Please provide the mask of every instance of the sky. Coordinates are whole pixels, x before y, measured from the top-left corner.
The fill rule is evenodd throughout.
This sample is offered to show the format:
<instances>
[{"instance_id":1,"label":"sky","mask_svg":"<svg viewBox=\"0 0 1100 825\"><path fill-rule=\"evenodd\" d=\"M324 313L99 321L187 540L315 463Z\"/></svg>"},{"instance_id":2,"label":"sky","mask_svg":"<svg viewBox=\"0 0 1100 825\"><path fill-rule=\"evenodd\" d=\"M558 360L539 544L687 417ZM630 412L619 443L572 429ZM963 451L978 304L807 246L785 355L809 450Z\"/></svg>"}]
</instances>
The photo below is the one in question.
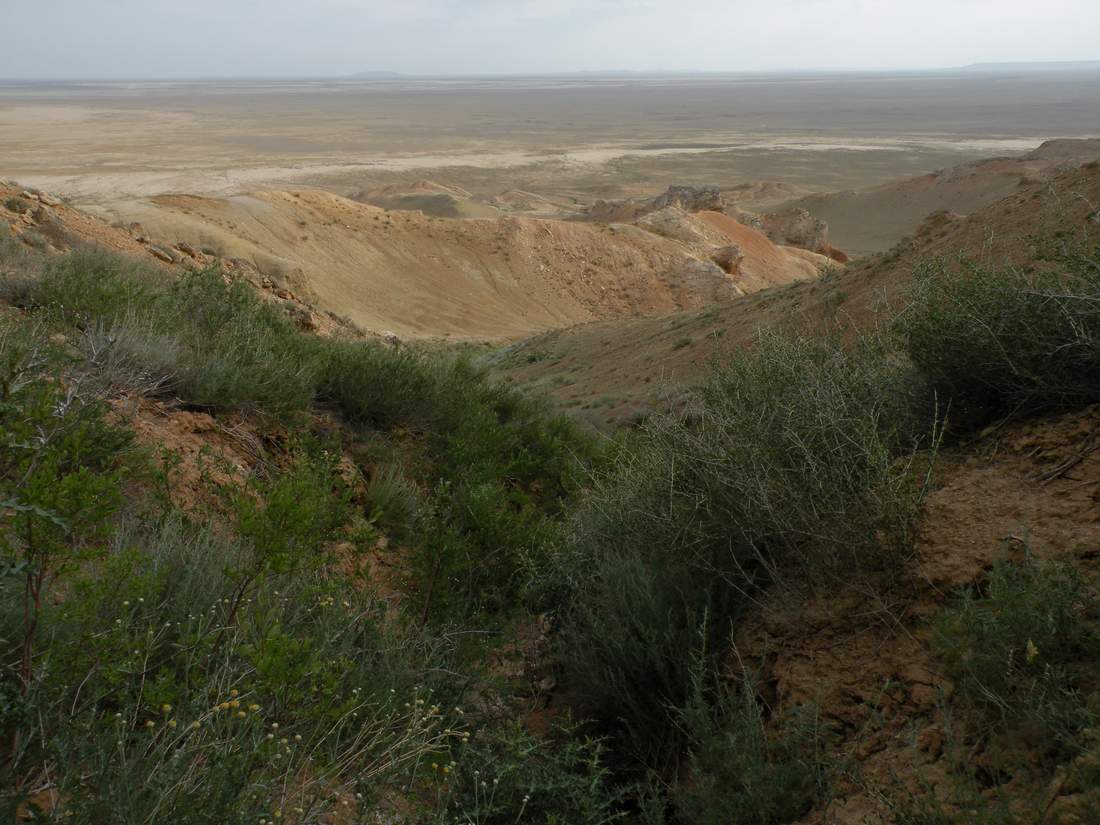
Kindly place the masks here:
<instances>
[{"instance_id":1,"label":"sky","mask_svg":"<svg viewBox=\"0 0 1100 825\"><path fill-rule=\"evenodd\" d=\"M152 78L336 76L373 70L415 74L501 74L615 70L746 71L837 68L914 69L959 66L977 62L1100 60L1100 7L1097 0L675 0L47 0L0 0L0 78Z\"/></svg>"}]
</instances>

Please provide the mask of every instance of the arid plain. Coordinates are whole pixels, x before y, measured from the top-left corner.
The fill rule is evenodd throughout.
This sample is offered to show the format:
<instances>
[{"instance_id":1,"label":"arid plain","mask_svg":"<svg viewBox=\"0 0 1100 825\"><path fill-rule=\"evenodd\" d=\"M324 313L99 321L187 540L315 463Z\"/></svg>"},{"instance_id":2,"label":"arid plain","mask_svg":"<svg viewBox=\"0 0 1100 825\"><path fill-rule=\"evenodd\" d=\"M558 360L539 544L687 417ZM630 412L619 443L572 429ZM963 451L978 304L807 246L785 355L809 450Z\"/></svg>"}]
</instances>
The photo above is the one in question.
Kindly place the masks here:
<instances>
[{"instance_id":1,"label":"arid plain","mask_svg":"<svg viewBox=\"0 0 1100 825\"><path fill-rule=\"evenodd\" d=\"M857 188L981 158L1027 151L1047 138L1093 136L1100 133L1100 72L1034 73L964 70L939 73L520 78L438 80L36 84L0 85L0 175L64 193L83 205L107 205L122 198L176 192L223 195L261 188L316 186L342 193L425 177L462 187L485 199L513 188L580 200L652 193L671 184L697 183L723 188L758 180L784 182L796 193Z\"/></svg>"}]
</instances>

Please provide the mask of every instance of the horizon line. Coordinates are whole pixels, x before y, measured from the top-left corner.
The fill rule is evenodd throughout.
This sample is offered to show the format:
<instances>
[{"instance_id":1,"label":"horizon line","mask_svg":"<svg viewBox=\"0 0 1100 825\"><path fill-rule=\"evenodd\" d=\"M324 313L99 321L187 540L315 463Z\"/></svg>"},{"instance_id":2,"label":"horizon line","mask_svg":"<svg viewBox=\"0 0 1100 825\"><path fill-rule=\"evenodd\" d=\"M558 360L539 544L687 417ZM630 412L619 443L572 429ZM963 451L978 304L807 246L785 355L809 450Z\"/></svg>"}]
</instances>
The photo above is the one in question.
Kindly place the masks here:
<instances>
[{"instance_id":1,"label":"horizon line","mask_svg":"<svg viewBox=\"0 0 1100 825\"><path fill-rule=\"evenodd\" d=\"M763 69L603 69L526 72L468 72L412 73L384 70L373 70L336 74L276 74L135 76L115 75L79 77L67 76L42 76L0 77L0 84L23 83L164 83L313 81L378 82L412 80L475 80L586 77L590 78L744 76L808 74L924 74L980 70L999 71L1035 69L1041 71L1088 69L1100 70L1100 59L1091 60L1031 61L981 61L957 66L915 67L798 67Z\"/></svg>"}]
</instances>

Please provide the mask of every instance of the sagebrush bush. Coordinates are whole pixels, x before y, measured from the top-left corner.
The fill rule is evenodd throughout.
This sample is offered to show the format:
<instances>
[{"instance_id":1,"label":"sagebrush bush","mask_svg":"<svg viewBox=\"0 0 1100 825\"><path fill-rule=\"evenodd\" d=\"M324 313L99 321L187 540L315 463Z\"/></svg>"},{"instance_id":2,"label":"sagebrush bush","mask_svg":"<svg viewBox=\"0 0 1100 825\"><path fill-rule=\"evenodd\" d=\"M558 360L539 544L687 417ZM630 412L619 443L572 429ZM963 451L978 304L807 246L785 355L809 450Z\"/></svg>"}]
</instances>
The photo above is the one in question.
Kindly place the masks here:
<instances>
[{"instance_id":1,"label":"sagebrush bush","mask_svg":"<svg viewBox=\"0 0 1100 825\"><path fill-rule=\"evenodd\" d=\"M716 680L706 680L696 671L691 698L681 714L681 723L688 735L689 779L672 793L678 821L684 825L780 825L800 819L826 794L829 770L822 749L822 738L815 709L807 707L791 713L770 731L751 676L746 675L739 685L707 687Z\"/></svg>"},{"instance_id":2,"label":"sagebrush bush","mask_svg":"<svg viewBox=\"0 0 1100 825\"><path fill-rule=\"evenodd\" d=\"M965 261L956 266L937 260L917 268L911 302L896 320L910 358L935 389L942 403L951 405L953 422L959 427L980 426L993 419L1055 410L1100 402L1100 249L1074 248L1032 272L1010 266L998 268Z\"/></svg>"},{"instance_id":3,"label":"sagebrush bush","mask_svg":"<svg viewBox=\"0 0 1100 825\"><path fill-rule=\"evenodd\" d=\"M996 726L1062 749L1072 749L1076 734L1093 720L1080 692L1100 650L1100 633L1097 628L1100 608L1075 569L1066 565L1038 561L1029 557L1021 564L1002 562L994 566L982 588L965 590L937 624L935 640L949 673L967 699L985 711Z\"/></svg>"},{"instance_id":4,"label":"sagebrush bush","mask_svg":"<svg viewBox=\"0 0 1100 825\"><path fill-rule=\"evenodd\" d=\"M653 418L621 447L611 468L596 479L573 526L572 549L558 557L573 567L558 577L581 585L566 625L566 666L572 682L603 720L622 730L647 760L665 761L681 737L668 710L687 701L690 658L703 648L720 657L732 623L766 585L799 574L817 578L850 575L853 570L897 572L909 556L911 527L925 490L928 461L913 451L923 441L934 452L934 427L913 414L914 386L908 369L873 339L849 349L837 343L771 333L762 336L751 351L734 353L718 368L686 413Z\"/></svg>"}]
</instances>

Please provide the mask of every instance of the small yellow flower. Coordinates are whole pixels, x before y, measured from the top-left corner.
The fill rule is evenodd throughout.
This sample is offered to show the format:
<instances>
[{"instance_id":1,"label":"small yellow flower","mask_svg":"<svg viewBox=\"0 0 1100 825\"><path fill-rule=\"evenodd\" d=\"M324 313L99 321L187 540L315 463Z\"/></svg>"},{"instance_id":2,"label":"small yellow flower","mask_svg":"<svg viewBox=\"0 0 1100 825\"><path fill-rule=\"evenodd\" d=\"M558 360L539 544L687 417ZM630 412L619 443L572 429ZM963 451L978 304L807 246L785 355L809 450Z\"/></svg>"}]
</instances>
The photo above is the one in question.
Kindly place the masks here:
<instances>
[{"instance_id":1,"label":"small yellow flower","mask_svg":"<svg viewBox=\"0 0 1100 825\"><path fill-rule=\"evenodd\" d=\"M231 697L235 697L239 695L239 691L236 689L231 689L230 693Z\"/></svg>"},{"instance_id":2,"label":"small yellow flower","mask_svg":"<svg viewBox=\"0 0 1100 825\"><path fill-rule=\"evenodd\" d=\"M161 710L163 713L167 713L171 711L173 707L169 704L166 703L161 705Z\"/></svg>"},{"instance_id":3,"label":"small yellow flower","mask_svg":"<svg viewBox=\"0 0 1100 825\"><path fill-rule=\"evenodd\" d=\"M253 712L259 711L261 707L257 704L252 704L250 705L249 706L249 710Z\"/></svg>"},{"instance_id":4,"label":"small yellow flower","mask_svg":"<svg viewBox=\"0 0 1100 825\"><path fill-rule=\"evenodd\" d=\"M195 729L201 728L201 724L198 720L194 721L190 724L190 728Z\"/></svg>"},{"instance_id":5,"label":"small yellow flower","mask_svg":"<svg viewBox=\"0 0 1100 825\"><path fill-rule=\"evenodd\" d=\"M169 727L173 729L177 727L177 722L175 719L171 719L167 723Z\"/></svg>"},{"instance_id":6,"label":"small yellow flower","mask_svg":"<svg viewBox=\"0 0 1100 825\"><path fill-rule=\"evenodd\" d=\"M220 710L225 710L229 709L230 706L228 702L222 702L216 707Z\"/></svg>"},{"instance_id":7,"label":"small yellow flower","mask_svg":"<svg viewBox=\"0 0 1100 825\"><path fill-rule=\"evenodd\" d=\"M230 708L237 709L240 705L240 701L238 700L233 700L228 703Z\"/></svg>"},{"instance_id":8,"label":"small yellow flower","mask_svg":"<svg viewBox=\"0 0 1100 825\"><path fill-rule=\"evenodd\" d=\"M247 717L247 713L244 711L238 711L236 715L237 715L238 718L242 718L242 719Z\"/></svg>"},{"instance_id":9,"label":"small yellow flower","mask_svg":"<svg viewBox=\"0 0 1100 825\"><path fill-rule=\"evenodd\" d=\"M156 725L155 724L152 720L147 720L145 723L145 727L148 728L152 728Z\"/></svg>"},{"instance_id":10,"label":"small yellow flower","mask_svg":"<svg viewBox=\"0 0 1100 825\"><path fill-rule=\"evenodd\" d=\"M1039 650L1030 638L1027 643L1026 651L1027 653L1027 661L1030 663L1039 655Z\"/></svg>"}]
</instances>

